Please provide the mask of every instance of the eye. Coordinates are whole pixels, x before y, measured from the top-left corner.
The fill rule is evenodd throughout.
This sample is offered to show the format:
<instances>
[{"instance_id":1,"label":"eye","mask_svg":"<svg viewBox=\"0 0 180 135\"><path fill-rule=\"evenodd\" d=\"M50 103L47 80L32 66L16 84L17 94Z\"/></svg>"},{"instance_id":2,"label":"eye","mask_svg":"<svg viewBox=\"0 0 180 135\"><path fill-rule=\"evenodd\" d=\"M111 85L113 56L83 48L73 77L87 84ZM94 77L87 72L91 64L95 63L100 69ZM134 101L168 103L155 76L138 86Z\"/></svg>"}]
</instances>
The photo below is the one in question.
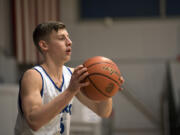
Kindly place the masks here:
<instances>
[{"instance_id":1,"label":"eye","mask_svg":"<svg viewBox=\"0 0 180 135\"><path fill-rule=\"evenodd\" d=\"M57 39L61 40L65 40L65 38L66 37L62 36Z\"/></svg>"}]
</instances>

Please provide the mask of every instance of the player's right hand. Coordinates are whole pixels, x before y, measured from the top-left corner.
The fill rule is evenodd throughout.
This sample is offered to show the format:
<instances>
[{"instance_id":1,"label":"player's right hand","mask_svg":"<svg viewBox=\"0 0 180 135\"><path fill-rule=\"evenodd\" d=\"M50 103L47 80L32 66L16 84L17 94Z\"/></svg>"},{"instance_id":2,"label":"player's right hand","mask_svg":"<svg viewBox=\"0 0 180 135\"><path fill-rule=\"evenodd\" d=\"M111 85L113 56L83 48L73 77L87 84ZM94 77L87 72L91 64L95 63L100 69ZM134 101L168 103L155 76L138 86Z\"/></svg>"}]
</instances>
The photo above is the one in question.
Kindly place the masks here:
<instances>
[{"instance_id":1,"label":"player's right hand","mask_svg":"<svg viewBox=\"0 0 180 135\"><path fill-rule=\"evenodd\" d=\"M87 71L87 68L82 65L78 65L80 66L77 66L74 70L73 74L72 74L68 89L75 92L80 90L81 88L89 85L89 82L88 81L84 81L85 78L89 75Z\"/></svg>"}]
</instances>

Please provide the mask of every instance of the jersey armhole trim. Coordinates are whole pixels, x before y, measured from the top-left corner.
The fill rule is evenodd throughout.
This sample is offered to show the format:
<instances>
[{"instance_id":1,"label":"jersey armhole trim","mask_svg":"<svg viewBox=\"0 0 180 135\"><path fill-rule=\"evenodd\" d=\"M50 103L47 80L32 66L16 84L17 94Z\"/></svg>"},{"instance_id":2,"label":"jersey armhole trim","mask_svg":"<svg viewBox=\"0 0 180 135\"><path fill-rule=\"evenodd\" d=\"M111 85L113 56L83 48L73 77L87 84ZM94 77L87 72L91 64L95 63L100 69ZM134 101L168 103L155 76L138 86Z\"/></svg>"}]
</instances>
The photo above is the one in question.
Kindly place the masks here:
<instances>
[{"instance_id":1,"label":"jersey armhole trim","mask_svg":"<svg viewBox=\"0 0 180 135\"><path fill-rule=\"evenodd\" d=\"M43 76L42 75L40 71L39 72L36 68L32 68L35 70L41 75L42 81L42 88L40 93L41 95L42 98L43 96L44 84Z\"/></svg>"},{"instance_id":2,"label":"jersey armhole trim","mask_svg":"<svg viewBox=\"0 0 180 135\"><path fill-rule=\"evenodd\" d=\"M72 76L72 72L69 67L66 67L70 73Z\"/></svg>"}]
</instances>

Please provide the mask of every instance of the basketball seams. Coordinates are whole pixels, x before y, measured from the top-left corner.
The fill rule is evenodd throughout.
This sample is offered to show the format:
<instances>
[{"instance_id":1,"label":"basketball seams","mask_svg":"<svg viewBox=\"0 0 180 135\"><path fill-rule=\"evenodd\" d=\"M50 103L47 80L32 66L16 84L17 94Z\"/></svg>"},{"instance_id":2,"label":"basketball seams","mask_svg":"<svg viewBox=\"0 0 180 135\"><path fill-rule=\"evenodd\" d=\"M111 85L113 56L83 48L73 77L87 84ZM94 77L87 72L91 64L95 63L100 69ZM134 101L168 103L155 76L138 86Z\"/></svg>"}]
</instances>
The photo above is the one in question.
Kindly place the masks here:
<instances>
[{"instance_id":1,"label":"basketball seams","mask_svg":"<svg viewBox=\"0 0 180 135\"><path fill-rule=\"evenodd\" d=\"M92 74L88 75L88 77L95 75L98 75L106 77L111 80L114 81L119 87L119 83L115 80L108 76L100 73L90 73Z\"/></svg>"},{"instance_id":2,"label":"basketball seams","mask_svg":"<svg viewBox=\"0 0 180 135\"><path fill-rule=\"evenodd\" d=\"M87 87L85 87L84 94L88 97L93 100L98 100L100 101L108 98L113 96L117 91L118 87L120 87L120 72L116 64L111 60L107 58L103 57L96 56L87 60L83 63L83 66L86 67L89 74L89 75L84 79L89 81L91 85ZM104 80L105 82L102 81ZM91 90L92 88L92 92Z\"/></svg>"},{"instance_id":3,"label":"basketball seams","mask_svg":"<svg viewBox=\"0 0 180 135\"><path fill-rule=\"evenodd\" d=\"M108 97L112 97L102 92L94 83L90 78L89 76L87 77L90 82L94 87L95 89L96 87L96 90L102 94L104 96L110 98Z\"/></svg>"},{"instance_id":4,"label":"basketball seams","mask_svg":"<svg viewBox=\"0 0 180 135\"><path fill-rule=\"evenodd\" d=\"M86 68L90 68L95 65L100 64L106 64L115 65L113 63L107 62L98 62L93 64L92 64L86 67L84 63L84 65Z\"/></svg>"}]
</instances>

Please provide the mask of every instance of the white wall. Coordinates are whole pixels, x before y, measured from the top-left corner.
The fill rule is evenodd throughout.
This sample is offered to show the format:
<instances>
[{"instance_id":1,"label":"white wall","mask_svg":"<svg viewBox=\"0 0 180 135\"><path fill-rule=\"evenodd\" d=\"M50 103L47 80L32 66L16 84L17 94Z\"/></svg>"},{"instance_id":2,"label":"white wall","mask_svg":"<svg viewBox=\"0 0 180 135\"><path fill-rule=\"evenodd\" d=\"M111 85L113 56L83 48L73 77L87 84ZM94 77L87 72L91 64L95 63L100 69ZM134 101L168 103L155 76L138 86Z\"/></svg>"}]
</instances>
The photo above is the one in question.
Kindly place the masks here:
<instances>
[{"instance_id":1,"label":"white wall","mask_svg":"<svg viewBox=\"0 0 180 135\"><path fill-rule=\"evenodd\" d=\"M85 59L97 55L102 55L110 58L125 59L171 59L175 58L180 51L180 44L179 40L180 34L180 19L157 19L153 18L149 19L145 18L140 19L118 20L107 23L106 18L105 20L89 21L83 20L78 20L78 0L61 0L61 20L66 23L70 32L73 43L73 55L72 60Z\"/></svg>"},{"instance_id":2,"label":"white wall","mask_svg":"<svg viewBox=\"0 0 180 135\"><path fill-rule=\"evenodd\" d=\"M152 63L146 62L148 63L128 63L124 64L118 63L118 65L125 78L124 91L120 92L113 98L114 108L114 114L113 121L114 125L113 129L114 133L117 133L125 135L129 135L133 134L134 135L149 134L154 135L158 135L162 134L162 101L163 101L162 97L167 87L167 83L166 76L167 78L166 69L166 65L162 62L156 63Z\"/></svg>"}]
</instances>

